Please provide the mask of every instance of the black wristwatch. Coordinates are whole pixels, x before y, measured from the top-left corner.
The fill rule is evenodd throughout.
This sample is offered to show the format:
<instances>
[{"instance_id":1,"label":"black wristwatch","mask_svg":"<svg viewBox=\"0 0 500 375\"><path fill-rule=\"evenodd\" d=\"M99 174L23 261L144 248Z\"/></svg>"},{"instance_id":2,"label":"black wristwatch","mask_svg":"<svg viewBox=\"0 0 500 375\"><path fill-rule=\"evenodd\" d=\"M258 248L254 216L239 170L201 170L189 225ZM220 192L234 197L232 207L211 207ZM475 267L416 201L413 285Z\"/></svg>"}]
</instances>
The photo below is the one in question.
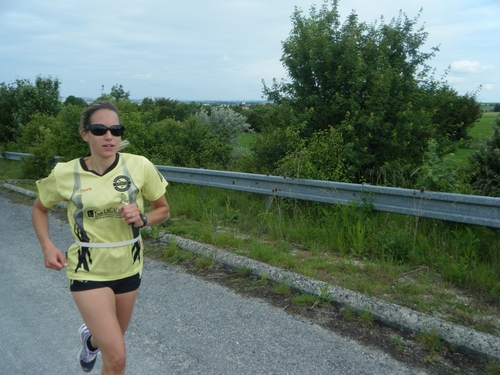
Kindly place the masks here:
<instances>
[{"instance_id":1,"label":"black wristwatch","mask_svg":"<svg viewBox=\"0 0 500 375\"><path fill-rule=\"evenodd\" d=\"M141 227L145 227L147 225L148 221L148 219L146 215L144 214L140 214L140 216L143 222L143 226Z\"/></svg>"}]
</instances>

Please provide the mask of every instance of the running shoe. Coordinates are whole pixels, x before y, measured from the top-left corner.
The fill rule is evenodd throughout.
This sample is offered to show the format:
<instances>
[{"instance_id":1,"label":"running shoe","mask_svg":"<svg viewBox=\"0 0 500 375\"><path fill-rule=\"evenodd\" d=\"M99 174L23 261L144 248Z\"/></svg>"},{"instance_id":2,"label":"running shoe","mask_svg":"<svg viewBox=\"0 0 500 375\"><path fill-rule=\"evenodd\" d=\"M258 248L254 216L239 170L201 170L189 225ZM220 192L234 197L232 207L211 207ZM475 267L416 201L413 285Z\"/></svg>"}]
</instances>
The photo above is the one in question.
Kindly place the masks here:
<instances>
[{"instance_id":1,"label":"running shoe","mask_svg":"<svg viewBox=\"0 0 500 375\"><path fill-rule=\"evenodd\" d=\"M90 372L94 367L99 349L95 351L91 351L88 349L87 342L88 339L91 335L85 323L78 330L79 337L81 341L81 347L79 350L77 359L78 359L79 364L84 372Z\"/></svg>"}]
</instances>

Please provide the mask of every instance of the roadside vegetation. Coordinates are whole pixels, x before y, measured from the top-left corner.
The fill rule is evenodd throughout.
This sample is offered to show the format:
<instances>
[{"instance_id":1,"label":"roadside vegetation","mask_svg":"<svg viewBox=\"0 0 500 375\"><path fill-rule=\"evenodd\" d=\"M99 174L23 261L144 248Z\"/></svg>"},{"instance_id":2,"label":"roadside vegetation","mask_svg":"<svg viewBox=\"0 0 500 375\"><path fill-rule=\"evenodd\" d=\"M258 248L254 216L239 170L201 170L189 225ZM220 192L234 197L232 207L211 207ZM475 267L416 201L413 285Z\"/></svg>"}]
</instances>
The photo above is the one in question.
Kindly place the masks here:
<instances>
[{"instance_id":1,"label":"roadside vegetation","mask_svg":"<svg viewBox=\"0 0 500 375\"><path fill-rule=\"evenodd\" d=\"M355 206L337 206L284 199L275 197L267 209L265 198L254 194L217 189L172 183L167 189L166 196L171 206L172 219L163 226L154 228L144 236L154 239L166 232L221 248L231 252L340 286L500 337L499 307L500 303L500 284L498 279L500 259L498 230L415 217L377 212L367 208L361 209ZM3 179L15 179L19 174L21 162L0 160L0 168L11 173L1 175ZM167 247L161 256L163 260L177 262L185 258L176 248ZM197 268L205 268L214 266L214 259L204 257L196 261ZM22 187L35 190L34 181L23 181ZM286 285L277 288L277 293L287 293Z\"/></svg>"},{"instance_id":2,"label":"roadside vegetation","mask_svg":"<svg viewBox=\"0 0 500 375\"><path fill-rule=\"evenodd\" d=\"M267 102L245 109L241 106L214 107L162 98L131 101L122 85L116 85L98 98L112 101L118 107L129 145L125 151L144 155L157 165L226 170L299 178L358 183L500 197L500 120L497 105L483 105L476 100L476 92L460 95L444 81L435 78L428 62L439 50L421 51L428 35L418 26L419 16L411 20L403 14L389 23L360 24L353 13L341 24L335 1L331 1L305 15L298 9L292 16L292 30L283 44L282 61L289 79L262 87ZM172 220L144 235L154 239L163 231L222 248L232 252L404 306L500 337L500 237L497 229L373 211L369 205L338 206L273 197L268 207L264 197L254 194L171 183L166 193L172 212ZM89 103L70 95L63 104L59 99L59 79L38 76L34 83L24 79L0 84L0 152L10 151L30 153L22 162L0 160L0 180L22 180L23 187L34 190L34 181L50 173L56 155L67 161L89 152L78 131L80 113ZM162 259L175 262L186 257L174 247L168 246L161 255ZM328 299L301 295L295 299L297 304L317 306ZM214 258L199 258L195 265L201 269L213 268ZM372 317L361 312L362 323L370 326ZM285 285L276 287L276 293L284 295L289 292ZM421 339L432 346L432 332Z\"/></svg>"}]
</instances>

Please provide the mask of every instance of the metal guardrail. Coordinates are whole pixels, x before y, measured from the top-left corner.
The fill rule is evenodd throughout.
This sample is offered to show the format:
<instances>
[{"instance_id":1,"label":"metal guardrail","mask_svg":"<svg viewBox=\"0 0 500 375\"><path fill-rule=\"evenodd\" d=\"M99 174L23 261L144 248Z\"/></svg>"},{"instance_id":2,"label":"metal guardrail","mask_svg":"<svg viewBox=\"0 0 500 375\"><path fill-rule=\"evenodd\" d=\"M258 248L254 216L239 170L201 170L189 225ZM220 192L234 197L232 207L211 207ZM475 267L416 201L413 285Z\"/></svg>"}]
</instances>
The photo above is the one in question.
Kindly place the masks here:
<instances>
[{"instance_id":1,"label":"metal guardrail","mask_svg":"<svg viewBox=\"0 0 500 375\"><path fill-rule=\"evenodd\" d=\"M435 192L407 189L314 180L295 179L255 174L198 169L163 166L157 166L161 174L170 182L174 182L263 194L269 197L285 197L318 202L347 205L353 202L370 204L376 210L381 211L484 226L496 228L500 228L500 198Z\"/></svg>"},{"instance_id":2,"label":"metal guardrail","mask_svg":"<svg viewBox=\"0 0 500 375\"><path fill-rule=\"evenodd\" d=\"M6 152L5 158L8 160L20 161L25 157L27 157L32 156L32 155L28 153L10 152ZM3 158L3 156L0 152L0 158Z\"/></svg>"},{"instance_id":3,"label":"metal guardrail","mask_svg":"<svg viewBox=\"0 0 500 375\"><path fill-rule=\"evenodd\" d=\"M10 160L17 161L21 161L23 158L28 157L33 155L28 153L12 152L5 152L5 159ZM52 162L50 163L54 165L56 164L63 159L62 157L58 156L54 156ZM3 158L3 156L0 152L0 158Z\"/></svg>"},{"instance_id":4,"label":"metal guardrail","mask_svg":"<svg viewBox=\"0 0 500 375\"><path fill-rule=\"evenodd\" d=\"M169 182L173 182L248 192L265 195L268 200L274 197L282 197L333 204L349 205L355 202L359 204L370 204L374 210L434 219L500 228L500 198L425 191L397 188L313 180L297 179L246 173L164 166L157 166L158 170ZM10 160L19 160L31 154L7 152L5 157ZM55 161L60 159L55 157Z\"/></svg>"}]
</instances>

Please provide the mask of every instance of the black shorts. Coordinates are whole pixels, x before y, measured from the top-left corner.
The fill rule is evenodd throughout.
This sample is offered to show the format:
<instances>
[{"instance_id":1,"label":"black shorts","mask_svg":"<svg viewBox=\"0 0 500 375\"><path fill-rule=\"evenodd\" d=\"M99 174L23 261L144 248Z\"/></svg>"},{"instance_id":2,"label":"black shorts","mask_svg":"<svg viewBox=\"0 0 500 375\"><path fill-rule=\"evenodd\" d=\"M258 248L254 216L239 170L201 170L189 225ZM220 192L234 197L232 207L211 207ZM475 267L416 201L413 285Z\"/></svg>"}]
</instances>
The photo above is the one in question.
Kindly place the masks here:
<instances>
[{"instance_id":1,"label":"black shorts","mask_svg":"<svg viewBox=\"0 0 500 375\"><path fill-rule=\"evenodd\" d=\"M139 288L141 282L141 278L138 272L137 274L132 276L117 280L109 281L89 281L91 280L84 281L74 280L70 280L70 291L74 292L83 291L107 287L111 288L115 294L121 294L130 292L135 290Z\"/></svg>"}]
</instances>

